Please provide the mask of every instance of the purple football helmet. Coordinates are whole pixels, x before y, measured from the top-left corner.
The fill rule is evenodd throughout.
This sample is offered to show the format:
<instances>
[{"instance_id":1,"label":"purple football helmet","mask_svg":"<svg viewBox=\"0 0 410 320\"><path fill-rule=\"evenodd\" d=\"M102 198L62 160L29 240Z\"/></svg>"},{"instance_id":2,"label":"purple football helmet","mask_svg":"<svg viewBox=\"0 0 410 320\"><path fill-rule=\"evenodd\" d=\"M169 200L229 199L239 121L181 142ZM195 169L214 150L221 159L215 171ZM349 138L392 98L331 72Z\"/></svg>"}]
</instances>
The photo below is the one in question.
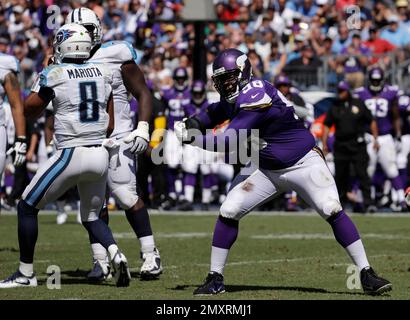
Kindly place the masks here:
<instances>
[{"instance_id":1,"label":"purple football helmet","mask_svg":"<svg viewBox=\"0 0 410 320\"><path fill-rule=\"evenodd\" d=\"M246 54L245 54L239 50L231 48L224 50L218 54L213 63L213 72L212 79L216 89L223 99L230 103L234 103L239 94L240 90L247 84L248 84L252 76L252 70L250 62Z\"/></svg>"},{"instance_id":2,"label":"purple football helmet","mask_svg":"<svg viewBox=\"0 0 410 320\"><path fill-rule=\"evenodd\" d=\"M374 92L379 92L383 89L384 85L384 74L383 70L379 67L378 67L371 69L369 73L369 79L368 77L369 83L368 85L370 90Z\"/></svg>"},{"instance_id":3,"label":"purple football helmet","mask_svg":"<svg viewBox=\"0 0 410 320\"><path fill-rule=\"evenodd\" d=\"M188 73L186 69L186 68L181 67L177 67L174 71L173 76L174 83L174 87L179 91L183 91L187 88L188 84Z\"/></svg>"},{"instance_id":4,"label":"purple football helmet","mask_svg":"<svg viewBox=\"0 0 410 320\"><path fill-rule=\"evenodd\" d=\"M274 83L276 87L283 85L287 86L291 86L291 82L287 76L283 74L276 76Z\"/></svg>"},{"instance_id":5,"label":"purple football helmet","mask_svg":"<svg viewBox=\"0 0 410 320\"><path fill-rule=\"evenodd\" d=\"M192 99L194 103L198 105L202 104L206 97L206 90L205 83L201 80L195 80L192 85L191 90Z\"/></svg>"}]
</instances>

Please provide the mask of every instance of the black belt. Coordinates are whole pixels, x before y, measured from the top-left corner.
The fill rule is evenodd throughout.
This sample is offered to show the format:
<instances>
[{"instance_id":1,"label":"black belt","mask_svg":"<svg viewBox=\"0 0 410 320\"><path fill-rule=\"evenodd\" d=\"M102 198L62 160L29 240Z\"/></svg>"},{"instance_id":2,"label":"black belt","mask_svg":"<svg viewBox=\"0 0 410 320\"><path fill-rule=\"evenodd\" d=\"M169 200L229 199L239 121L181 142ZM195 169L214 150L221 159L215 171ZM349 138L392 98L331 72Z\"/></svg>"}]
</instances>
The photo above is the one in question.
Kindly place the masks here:
<instances>
[{"instance_id":1,"label":"black belt","mask_svg":"<svg viewBox=\"0 0 410 320\"><path fill-rule=\"evenodd\" d=\"M95 147L100 147L103 145L99 144L94 144L96 145L86 145L81 147L84 147L88 148Z\"/></svg>"}]
</instances>

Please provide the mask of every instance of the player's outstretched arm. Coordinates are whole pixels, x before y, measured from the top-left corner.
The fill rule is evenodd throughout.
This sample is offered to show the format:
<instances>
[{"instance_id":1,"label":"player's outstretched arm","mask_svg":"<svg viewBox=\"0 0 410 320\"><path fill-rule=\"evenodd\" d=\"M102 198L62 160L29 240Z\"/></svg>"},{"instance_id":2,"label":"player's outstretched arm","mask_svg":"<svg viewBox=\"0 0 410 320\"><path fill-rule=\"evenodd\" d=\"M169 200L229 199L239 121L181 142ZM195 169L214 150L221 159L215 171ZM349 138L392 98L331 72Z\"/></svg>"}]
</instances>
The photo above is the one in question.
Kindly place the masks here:
<instances>
[{"instance_id":1,"label":"player's outstretched arm","mask_svg":"<svg viewBox=\"0 0 410 320\"><path fill-rule=\"evenodd\" d=\"M138 101L139 106L138 115L138 121L144 121L149 122L151 118L153 108L152 101L151 93L148 88L146 84L144 76L142 72L135 62L131 61L130 62L124 63L121 67L123 81L127 89Z\"/></svg>"},{"instance_id":2,"label":"player's outstretched arm","mask_svg":"<svg viewBox=\"0 0 410 320\"><path fill-rule=\"evenodd\" d=\"M19 137L25 137L26 135L25 122L25 118L23 108L23 104L21 98L21 92L19 83L16 75L14 72L10 72L10 73L6 75L4 85L5 91L7 95L11 108L13 118L16 131L16 135Z\"/></svg>"},{"instance_id":3,"label":"player's outstretched arm","mask_svg":"<svg viewBox=\"0 0 410 320\"><path fill-rule=\"evenodd\" d=\"M144 75L134 61L129 61L131 62L124 63L121 67L123 81L128 91L137 99L139 104L137 129L124 139L124 142L128 143L133 142L133 146L129 149L133 153L139 154L143 152L147 149L149 141L149 124L153 110L151 93L148 88L145 82Z\"/></svg>"}]
</instances>

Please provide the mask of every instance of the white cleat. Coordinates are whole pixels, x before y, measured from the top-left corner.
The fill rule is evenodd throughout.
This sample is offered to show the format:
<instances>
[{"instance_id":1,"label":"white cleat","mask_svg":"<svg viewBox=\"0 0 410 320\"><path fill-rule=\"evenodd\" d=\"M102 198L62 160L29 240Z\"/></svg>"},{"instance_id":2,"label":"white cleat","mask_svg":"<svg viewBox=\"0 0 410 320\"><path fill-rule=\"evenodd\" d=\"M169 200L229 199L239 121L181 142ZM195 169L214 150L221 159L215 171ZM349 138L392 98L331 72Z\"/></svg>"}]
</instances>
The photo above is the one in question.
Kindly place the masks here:
<instances>
[{"instance_id":1,"label":"white cleat","mask_svg":"<svg viewBox=\"0 0 410 320\"><path fill-rule=\"evenodd\" d=\"M143 263L141 267L140 274L142 280L149 280L156 279L159 277L163 270L161 263L161 260L159 252L157 248L154 248L154 251L146 253L141 253L141 258L142 256Z\"/></svg>"},{"instance_id":2,"label":"white cleat","mask_svg":"<svg viewBox=\"0 0 410 320\"><path fill-rule=\"evenodd\" d=\"M61 225L66 223L68 216L66 212L58 212L56 221L57 223L57 225Z\"/></svg>"},{"instance_id":3,"label":"white cleat","mask_svg":"<svg viewBox=\"0 0 410 320\"><path fill-rule=\"evenodd\" d=\"M0 281L0 289L14 288L21 287L36 287L37 285L37 280L34 273L33 273L31 277L28 277L24 275L18 270L12 275L8 278L2 281Z\"/></svg>"},{"instance_id":4,"label":"white cleat","mask_svg":"<svg viewBox=\"0 0 410 320\"><path fill-rule=\"evenodd\" d=\"M130 272L128 266L127 258L118 250L111 262L114 270L114 276L115 282L117 287L128 287L131 277Z\"/></svg>"}]
</instances>

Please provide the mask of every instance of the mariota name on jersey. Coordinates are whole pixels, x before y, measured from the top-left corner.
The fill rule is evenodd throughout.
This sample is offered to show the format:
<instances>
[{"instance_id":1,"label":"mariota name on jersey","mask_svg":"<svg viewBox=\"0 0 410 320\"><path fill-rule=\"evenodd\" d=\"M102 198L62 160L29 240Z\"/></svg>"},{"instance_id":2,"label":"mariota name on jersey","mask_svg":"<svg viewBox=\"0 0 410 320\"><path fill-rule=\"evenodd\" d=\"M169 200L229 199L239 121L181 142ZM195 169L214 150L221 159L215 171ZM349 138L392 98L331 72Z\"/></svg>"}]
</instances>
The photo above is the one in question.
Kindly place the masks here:
<instances>
[{"instance_id":1,"label":"mariota name on jersey","mask_svg":"<svg viewBox=\"0 0 410 320\"><path fill-rule=\"evenodd\" d=\"M91 77L102 77L103 75L100 70L96 67L91 67L87 68L82 68L66 69L67 73L68 73L69 79L73 79Z\"/></svg>"}]
</instances>

